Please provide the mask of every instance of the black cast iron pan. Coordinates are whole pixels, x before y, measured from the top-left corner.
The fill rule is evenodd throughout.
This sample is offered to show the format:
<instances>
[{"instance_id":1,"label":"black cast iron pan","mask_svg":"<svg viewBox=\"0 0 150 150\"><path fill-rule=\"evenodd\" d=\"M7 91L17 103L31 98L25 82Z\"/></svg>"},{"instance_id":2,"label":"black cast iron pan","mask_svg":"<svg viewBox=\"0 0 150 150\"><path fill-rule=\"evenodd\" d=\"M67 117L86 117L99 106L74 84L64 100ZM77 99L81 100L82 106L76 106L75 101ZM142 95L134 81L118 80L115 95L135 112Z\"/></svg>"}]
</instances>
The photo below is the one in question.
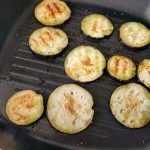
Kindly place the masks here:
<instances>
[{"instance_id":1,"label":"black cast iron pan","mask_svg":"<svg viewBox=\"0 0 150 150\"><path fill-rule=\"evenodd\" d=\"M5 112L5 107L6 101L10 95L17 91L24 89L32 89L44 95L45 105L46 106L48 96L57 86L68 83L75 83L67 77L64 71L63 64L65 57L71 49L81 44L91 45L101 50L107 59L115 54L120 54L132 57L135 62L137 63L145 58L150 58L150 47L148 47L143 50L133 50L123 45L119 42L118 33L119 26L123 23L129 21L139 21L150 27L150 1L148 0L100 0L69 0L67 1L72 10L72 17L65 24L60 26L69 36L69 44L62 54L51 58L42 58L32 53L31 52L28 45L28 37L34 30L43 26L36 21L33 12L35 5L39 1L25 0L20 1L18 0L11 1L11 0L1 1L0 2L1 6L0 15L1 24L0 25L1 32L0 43L1 50L0 57L0 136L0 148L5 150L11 150L16 149L20 150L37 149L48 149L53 148L52 145L60 148L75 149L123 149L150 150L150 124L140 129L129 129L124 127L115 120L112 115L109 108L109 99L112 92L116 87L124 84L113 79L105 72L101 78L93 82L85 84L76 83L85 88L93 95L95 102L94 108L95 112L93 123L84 131L75 135L69 135L63 134L57 131L50 126L46 117L45 112L40 120L30 126L24 127L17 126L8 121ZM92 13L101 13L107 16L113 22L115 29L112 35L108 38L97 40L86 37L80 30L80 23L83 17ZM136 77L129 82L138 82ZM4 45L4 40L6 41Z\"/></svg>"}]
</instances>

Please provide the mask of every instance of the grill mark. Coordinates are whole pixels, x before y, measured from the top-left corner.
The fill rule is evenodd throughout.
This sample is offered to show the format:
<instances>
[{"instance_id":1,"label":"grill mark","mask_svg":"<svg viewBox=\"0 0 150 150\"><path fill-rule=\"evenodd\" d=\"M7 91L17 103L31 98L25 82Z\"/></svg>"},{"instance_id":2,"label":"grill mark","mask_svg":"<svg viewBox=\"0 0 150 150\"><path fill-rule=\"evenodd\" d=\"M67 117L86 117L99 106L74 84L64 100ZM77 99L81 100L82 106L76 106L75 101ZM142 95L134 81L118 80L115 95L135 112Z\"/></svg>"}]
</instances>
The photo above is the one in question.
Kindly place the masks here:
<instances>
[{"instance_id":1,"label":"grill mark","mask_svg":"<svg viewBox=\"0 0 150 150\"><path fill-rule=\"evenodd\" d=\"M117 75L119 70L119 66L118 68L120 61L120 59L116 59L115 65L115 69L114 74Z\"/></svg>"},{"instance_id":2,"label":"grill mark","mask_svg":"<svg viewBox=\"0 0 150 150\"><path fill-rule=\"evenodd\" d=\"M32 39L37 46L39 45L39 44L36 39L32 38Z\"/></svg>"},{"instance_id":3,"label":"grill mark","mask_svg":"<svg viewBox=\"0 0 150 150\"><path fill-rule=\"evenodd\" d=\"M39 37L43 43L47 46L48 46L48 44L46 40L40 35L40 37Z\"/></svg>"},{"instance_id":4,"label":"grill mark","mask_svg":"<svg viewBox=\"0 0 150 150\"><path fill-rule=\"evenodd\" d=\"M94 32L96 32L97 28L97 21L95 21L93 25L92 30Z\"/></svg>"},{"instance_id":5,"label":"grill mark","mask_svg":"<svg viewBox=\"0 0 150 150\"><path fill-rule=\"evenodd\" d=\"M59 7L57 4L58 3L53 2L53 5L55 9L56 9L58 13L62 13L61 9Z\"/></svg>"},{"instance_id":6,"label":"grill mark","mask_svg":"<svg viewBox=\"0 0 150 150\"><path fill-rule=\"evenodd\" d=\"M46 8L49 13L49 16L52 16L51 7L48 5L46 5Z\"/></svg>"},{"instance_id":7,"label":"grill mark","mask_svg":"<svg viewBox=\"0 0 150 150\"><path fill-rule=\"evenodd\" d=\"M123 73L125 73L127 69L128 65L128 61L126 59L124 60L125 64L123 67Z\"/></svg>"},{"instance_id":8,"label":"grill mark","mask_svg":"<svg viewBox=\"0 0 150 150\"><path fill-rule=\"evenodd\" d=\"M51 33L47 31L45 31L45 34L48 36L49 40L54 41L54 39Z\"/></svg>"},{"instance_id":9,"label":"grill mark","mask_svg":"<svg viewBox=\"0 0 150 150\"><path fill-rule=\"evenodd\" d=\"M54 17L55 17L55 13L53 9L53 6L52 8L49 4L47 5L48 11L49 11L51 16Z\"/></svg>"},{"instance_id":10,"label":"grill mark","mask_svg":"<svg viewBox=\"0 0 150 150\"><path fill-rule=\"evenodd\" d=\"M56 31L56 35L59 37L61 37L60 33Z\"/></svg>"}]
</instances>

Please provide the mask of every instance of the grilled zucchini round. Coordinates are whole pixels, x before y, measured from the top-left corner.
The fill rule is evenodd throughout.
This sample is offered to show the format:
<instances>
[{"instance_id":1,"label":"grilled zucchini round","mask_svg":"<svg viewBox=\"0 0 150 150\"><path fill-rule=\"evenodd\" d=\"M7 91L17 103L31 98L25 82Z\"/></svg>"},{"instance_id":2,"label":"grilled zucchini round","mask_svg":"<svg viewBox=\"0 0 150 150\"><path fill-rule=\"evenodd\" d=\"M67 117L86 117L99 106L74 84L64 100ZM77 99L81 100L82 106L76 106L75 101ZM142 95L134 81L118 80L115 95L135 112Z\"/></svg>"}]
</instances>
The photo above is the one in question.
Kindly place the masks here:
<instances>
[{"instance_id":1,"label":"grilled zucchini round","mask_svg":"<svg viewBox=\"0 0 150 150\"><path fill-rule=\"evenodd\" d=\"M45 0L41 2L36 6L35 11L35 16L38 21L45 25L49 26L53 26L63 24L65 21L69 19L71 15L71 11L69 7L68 7L66 3L60 0Z\"/></svg>"},{"instance_id":2,"label":"grilled zucchini round","mask_svg":"<svg viewBox=\"0 0 150 150\"><path fill-rule=\"evenodd\" d=\"M29 39L29 45L32 51L37 54L44 56L52 56L60 53L68 44L68 38L65 32L59 29L50 27L44 27L37 30L32 33Z\"/></svg>"},{"instance_id":3,"label":"grilled zucchini round","mask_svg":"<svg viewBox=\"0 0 150 150\"><path fill-rule=\"evenodd\" d=\"M34 122L40 118L43 113L44 109L43 102L43 97L40 95L31 90L24 90L19 92L18 92L13 95L9 98L7 103L6 106L6 113L9 119L9 120L18 125L28 125Z\"/></svg>"},{"instance_id":4,"label":"grilled zucchini round","mask_svg":"<svg viewBox=\"0 0 150 150\"><path fill-rule=\"evenodd\" d=\"M133 61L129 58L124 56L116 55L114 56L113 56L108 60L107 65L107 70L110 75L115 78L121 81L127 81L134 77L136 74L136 67Z\"/></svg>"},{"instance_id":5,"label":"grilled zucchini round","mask_svg":"<svg viewBox=\"0 0 150 150\"><path fill-rule=\"evenodd\" d=\"M111 97L110 102L110 108L115 118L122 124L127 127L132 128L140 128L146 125L150 120L150 94L147 89L142 86L135 83L130 83L132 84L129 84L121 86L114 91Z\"/></svg>"},{"instance_id":6,"label":"grilled zucchini round","mask_svg":"<svg viewBox=\"0 0 150 150\"><path fill-rule=\"evenodd\" d=\"M81 29L84 33L85 35L95 38L102 38L106 36L109 36L112 32L114 28L110 20L106 17L102 15L98 14L90 14L92 15L87 16L82 20L81 25Z\"/></svg>"},{"instance_id":7,"label":"grilled zucchini round","mask_svg":"<svg viewBox=\"0 0 150 150\"><path fill-rule=\"evenodd\" d=\"M130 22L123 24L120 28L120 37L123 43L130 47L136 48L140 48L145 46L149 44L150 42L150 31L147 27L140 23L136 22Z\"/></svg>"},{"instance_id":8,"label":"grilled zucchini round","mask_svg":"<svg viewBox=\"0 0 150 150\"><path fill-rule=\"evenodd\" d=\"M83 82L89 82L94 80L101 76L106 65L106 61L102 53L98 50L90 46L79 46L72 50L67 56L64 63L66 74L72 79L76 81Z\"/></svg>"},{"instance_id":9,"label":"grilled zucchini round","mask_svg":"<svg viewBox=\"0 0 150 150\"><path fill-rule=\"evenodd\" d=\"M79 132L83 130L88 127L90 123L91 123L93 118L94 112L92 108L93 104L93 99L91 95L88 91L77 85L73 84L66 84L55 89L50 95L48 100L47 109L47 116L52 126L59 131L65 133L70 134L74 134Z\"/></svg>"},{"instance_id":10,"label":"grilled zucchini round","mask_svg":"<svg viewBox=\"0 0 150 150\"><path fill-rule=\"evenodd\" d=\"M139 64L138 69L138 76L139 80L143 83L148 87L150 88L150 59L145 59Z\"/></svg>"}]
</instances>

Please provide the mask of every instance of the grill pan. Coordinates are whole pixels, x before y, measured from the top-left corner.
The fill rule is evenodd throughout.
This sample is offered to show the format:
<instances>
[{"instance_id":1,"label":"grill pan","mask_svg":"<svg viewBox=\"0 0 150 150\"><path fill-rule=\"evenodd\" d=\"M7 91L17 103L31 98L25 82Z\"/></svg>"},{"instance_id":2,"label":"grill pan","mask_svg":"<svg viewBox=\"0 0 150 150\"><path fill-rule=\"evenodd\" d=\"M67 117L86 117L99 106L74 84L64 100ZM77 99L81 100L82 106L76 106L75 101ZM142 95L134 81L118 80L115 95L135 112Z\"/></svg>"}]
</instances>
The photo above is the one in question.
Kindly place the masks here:
<instances>
[{"instance_id":1,"label":"grill pan","mask_svg":"<svg viewBox=\"0 0 150 150\"><path fill-rule=\"evenodd\" d=\"M106 69L103 76L97 80L90 83L76 83L66 76L63 65L66 55L74 48L82 44L86 45L90 45L100 49L106 58L107 59L116 54L120 54L131 57L137 63L146 58L150 58L150 46L140 50L134 50L126 47L119 41L118 30L121 24L130 21L140 21L149 27L150 20L148 15L144 15L144 12L149 3L145 0L142 5L139 1L132 1L131 4L135 4L133 8L126 4L129 0L124 2L120 0L117 3L112 1L111 2L104 0L100 1L96 0L94 1L90 0L84 1L73 0L71 1L67 0L68 4L72 11L71 19L59 27L67 33L69 38L69 44L65 50L60 54L54 57L42 57L32 53L28 45L28 38L31 33L38 28L43 27L35 18L33 12L35 5L38 1L30 2L30 4L17 21L9 35L1 51L0 58L0 89L1 93L0 100L0 118L1 128L6 130L0 131L2 137L4 131L4 134L13 135L8 141L13 137L17 137L19 140L14 142L26 142L20 146L16 146L15 149L25 149L24 145L28 144L28 149L39 148L48 149L52 145L63 148L72 149L135 149L146 150L150 149L150 124L140 129L128 129L117 122L112 115L109 108L109 99L111 94L115 88L126 83L114 80L107 74ZM28 126L22 127L14 125L9 121L7 119L5 112L5 105L8 98L14 93L20 90L27 89L32 89L44 96L45 107L46 105L48 96L56 87L69 83L75 83L85 88L93 95L94 101L94 107L95 113L93 122L87 129L80 133L73 135L62 134L51 127L44 113L40 120L33 124ZM101 13L107 16L112 22L115 28L113 33L110 37L96 40L85 36L80 29L80 23L83 17L92 13ZM8 150L14 148L9 146L9 141L4 147ZM138 82L137 76L129 82ZM138 7L135 8L138 2ZM144 10L143 11L139 13L140 10Z\"/></svg>"}]
</instances>

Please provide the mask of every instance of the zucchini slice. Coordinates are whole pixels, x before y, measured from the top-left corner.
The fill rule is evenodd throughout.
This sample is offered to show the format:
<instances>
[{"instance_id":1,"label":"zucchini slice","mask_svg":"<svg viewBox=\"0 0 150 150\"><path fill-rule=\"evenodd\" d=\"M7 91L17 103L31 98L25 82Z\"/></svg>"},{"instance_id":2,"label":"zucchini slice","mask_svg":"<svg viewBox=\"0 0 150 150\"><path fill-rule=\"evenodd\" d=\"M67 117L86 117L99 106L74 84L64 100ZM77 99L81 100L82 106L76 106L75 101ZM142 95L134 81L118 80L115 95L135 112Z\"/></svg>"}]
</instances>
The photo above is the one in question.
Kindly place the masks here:
<instances>
[{"instance_id":1,"label":"zucchini slice","mask_svg":"<svg viewBox=\"0 0 150 150\"><path fill-rule=\"evenodd\" d=\"M84 33L85 35L95 38L102 38L106 36L109 36L112 32L114 28L110 20L106 17L102 15L98 14L90 14L92 15L87 16L82 20L81 25L81 29Z\"/></svg>"},{"instance_id":2,"label":"zucchini slice","mask_svg":"<svg viewBox=\"0 0 150 150\"><path fill-rule=\"evenodd\" d=\"M150 31L147 27L140 23L136 22L130 22L123 24L120 28L120 37L123 43L128 46L131 47L136 48L140 48L145 46L149 44L150 42Z\"/></svg>"},{"instance_id":3,"label":"zucchini slice","mask_svg":"<svg viewBox=\"0 0 150 150\"><path fill-rule=\"evenodd\" d=\"M143 83L148 87L150 88L150 59L145 59L139 64L138 69L138 76L139 80Z\"/></svg>"},{"instance_id":4,"label":"zucchini slice","mask_svg":"<svg viewBox=\"0 0 150 150\"><path fill-rule=\"evenodd\" d=\"M43 97L39 94L38 94L31 90L24 90L19 92L18 92L11 96L8 100L6 106L6 113L9 119L9 120L18 125L28 125L34 122L40 118L43 113L44 109L43 102Z\"/></svg>"},{"instance_id":5,"label":"zucchini slice","mask_svg":"<svg viewBox=\"0 0 150 150\"><path fill-rule=\"evenodd\" d=\"M122 124L127 127L132 128L140 128L146 125L150 120L150 94L147 89L140 85L135 83L129 83L131 84L124 85L117 88L113 93L110 100L110 108L114 117Z\"/></svg>"},{"instance_id":6,"label":"zucchini slice","mask_svg":"<svg viewBox=\"0 0 150 150\"><path fill-rule=\"evenodd\" d=\"M94 111L92 108L93 104L93 100L92 96L88 91L81 87L77 85L73 84L65 84L67 85L63 85L55 89L50 95L48 100L47 109L47 116L49 121L54 128L61 132L69 134L74 134L80 132L89 126L89 125L92 121L94 113Z\"/></svg>"},{"instance_id":7,"label":"zucchini slice","mask_svg":"<svg viewBox=\"0 0 150 150\"><path fill-rule=\"evenodd\" d=\"M107 70L110 75L115 78L121 81L127 81L134 77L136 74L136 67L133 61L129 58L124 56L116 55L114 56L113 56L108 60L107 65Z\"/></svg>"},{"instance_id":8,"label":"zucchini slice","mask_svg":"<svg viewBox=\"0 0 150 150\"><path fill-rule=\"evenodd\" d=\"M52 56L60 53L68 44L68 38L65 32L59 29L50 27L44 27L39 29L38 29L31 34L29 40L29 45L32 51L37 54L44 56Z\"/></svg>"},{"instance_id":9,"label":"zucchini slice","mask_svg":"<svg viewBox=\"0 0 150 150\"><path fill-rule=\"evenodd\" d=\"M69 7L68 7L66 3L60 0L45 0L41 2L36 6L35 11L35 16L38 21L45 25L49 26L53 26L62 24L67 20L69 19L71 15L71 11Z\"/></svg>"},{"instance_id":10,"label":"zucchini slice","mask_svg":"<svg viewBox=\"0 0 150 150\"><path fill-rule=\"evenodd\" d=\"M64 63L66 74L73 80L81 82L89 82L95 80L100 77L103 73L103 71L106 65L106 61L105 58L102 53L98 50L90 46L79 46L72 50L67 56Z\"/></svg>"}]
</instances>

